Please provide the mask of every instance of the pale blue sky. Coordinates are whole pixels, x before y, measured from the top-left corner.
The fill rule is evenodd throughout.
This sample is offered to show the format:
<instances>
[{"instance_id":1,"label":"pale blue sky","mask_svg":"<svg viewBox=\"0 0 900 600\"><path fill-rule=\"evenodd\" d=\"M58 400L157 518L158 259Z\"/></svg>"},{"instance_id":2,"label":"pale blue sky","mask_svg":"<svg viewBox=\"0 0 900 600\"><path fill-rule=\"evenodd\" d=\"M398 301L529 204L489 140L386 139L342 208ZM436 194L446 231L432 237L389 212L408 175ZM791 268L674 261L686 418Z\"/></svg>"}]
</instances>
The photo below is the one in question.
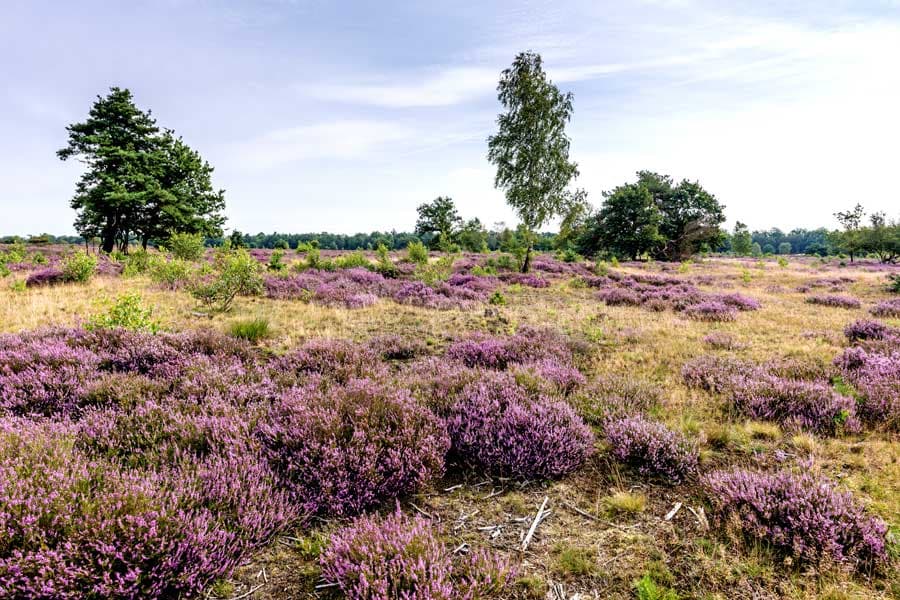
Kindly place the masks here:
<instances>
[{"instance_id":1,"label":"pale blue sky","mask_svg":"<svg viewBox=\"0 0 900 600\"><path fill-rule=\"evenodd\" d=\"M65 125L85 116L94 97L114 85L132 88L139 106L151 109L161 125L173 128L216 167L214 184L226 189L228 225L245 231L363 231L412 228L417 204L439 195L452 195L464 216L514 223L494 182L484 142L495 126L497 77L518 51L532 49L543 54L549 77L576 97L570 132L582 175L578 183L598 205L603 191L627 180L640 168L698 180L726 204L729 224L741 219L753 228L833 225L832 213L856 203L900 217L900 194L892 182L898 171L900 128L900 4L896 2L736 2L677 0L630 2L514 1L380 2L167 0L139 2L0 0L0 233L71 232L74 215L68 206L80 165L57 161L54 152L66 142Z\"/></svg>"}]
</instances>

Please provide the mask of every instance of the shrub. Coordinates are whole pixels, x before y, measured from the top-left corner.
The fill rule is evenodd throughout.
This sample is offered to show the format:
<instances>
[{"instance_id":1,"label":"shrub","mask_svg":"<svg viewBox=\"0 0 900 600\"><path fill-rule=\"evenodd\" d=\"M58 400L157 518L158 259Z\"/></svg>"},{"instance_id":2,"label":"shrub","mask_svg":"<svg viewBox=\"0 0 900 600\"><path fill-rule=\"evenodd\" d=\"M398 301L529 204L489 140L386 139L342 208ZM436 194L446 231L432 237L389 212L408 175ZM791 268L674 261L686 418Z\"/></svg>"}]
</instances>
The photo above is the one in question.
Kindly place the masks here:
<instances>
[{"instance_id":1,"label":"shrub","mask_svg":"<svg viewBox=\"0 0 900 600\"><path fill-rule=\"evenodd\" d=\"M684 312L690 318L696 320L714 322L724 322L736 320L737 315L737 311L732 307L723 302L711 300L701 302L687 307Z\"/></svg>"},{"instance_id":2,"label":"shrub","mask_svg":"<svg viewBox=\"0 0 900 600\"><path fill-rule=\"evenodd\" d=\"M892 338L887 340L888 347L881 351L876 347L863 348L859 347L848 348L835 361L845 380L852 384L858 396L858 411L861 418L866 422L877 425L886 425L889 429L900 430L900 352L896 352L896 340Z\"/></svg>"},{"instance_id":3,"label":"shrub","mask_svg":"<svg viewBox=\"0 0 900 600\"><path fill-rule=\"evenodd\" d=\"M336 585L348 600L465 600L483 598L500 593L514 577L514 572L506 560L484 551L475 551L466 556L458 556L448 551L428 521L419 516L409 517L403 515L399 510L382 518L370 516L361 517L331 536L330 543L320 557L323 579Z\"/></svg>"},{"instance_id":4,"label":"shrub","mask_svg":"<svg viewBox=\"0 0 900 600\"><path fill-rule=\"evenodd\" d=\"M202 234L176 233L171 235L166 244L167 248L177 260L194 261L198 260L203 256L204 250L204 237Z\"/></svg>"},{"instance_id":5,"label":"shrub","mask_svg":"<svg viewBox=\"0 0 900 600\"><path fill-rule=\"evenodd\" d=\"M93 315L85 325L85 329L90 330L101 328L121 328L136 331L144 331L155 334L159 329L159 322L152 318L153 309L149 307L144 307L140 294L136 293L122 295L112 302L106 301L106 308L104 312Z\"/></svg>"},{"instance_id":6,"label":"shrub","mask_svg":"<svg viewBox=\"0 0 900 600\"><path fill-rule=\"evenodd\" d=\"M153 264L152 255L144 249L137 249L124 257L125 265L123 272L123 276L130 277L148 272Z\"/></svg>"},{"instance_id":7,"label":"shrub","mask_svg":"<svg viewBox=\"0 0 900 600\"><path fill-rule=\"evenodd\" d=\"M705 481L715 512L724 519L734 514L743 533L752 538L769 544L798 558L817 562L823 560L850 564L861 569L883 564L887 559L886 539L887 526L879 519L868 515L850 493L838 491L831 482L809 472L795 473L784 471L772 475L739 470L732 472L716 472L708 476Z\"/></svg>"},{"instance_id":8,"label":"shrub","mask_svg":"<svg viewBox=\"0 0 900 600\"><path fill-rule=\"evenodd\" d=\"M270 335L270 328L268 319L260 317L258 318L242 320L231 323L229 327L229 334L233 337L246 340L252 343L256 343Z\"/></svg>"},{"instance_id":9,"label":"shrub","mask_svg":"<svg viewBox=\"0 0 900 600\"><path fill-rule=\"evenodd\" d=\"M900 293L900 274L888 274L888 280L887 291L894 293Z\"/></svg>"},{"instance_id":10,"label":"shrub","mask_svg":"<svg viewBox=\"0 0 900 600\"><path fill-rule=\"evenodd\" d=\"M234 535L218 527L209 510L184 506L177 491L172 491L151 476L132 474L89 459L73 449L63 425L23 426L23 422L4 420L0 425L0 454L5 468L0 471L0 519L5 534L0 546L0 589L13 598L152 598L194 596L214 579L223 576L236 564L239 554Z\"/></svg>"},{"instance_id":11,"label":"shrub","mask_svg":"<svg viewBox=\"0 0 900 600\"><path fill-rule=\"evenodd\" d=\"M594 439L590 430L568 404L546 397L530 398L510 374L503 373L485 373L483 377L464 386L446 412L446 421L452 444L451 453L458 461L484 470L488 473L520 479L559 478L579 468L592 453Z\"/></svg>"},{"instance_id":12,"label":"shrub","mask_svg":"<svg viewBox=\"0 0 900 600\"><path fill-rule=\"evenodd\" d=\"M506 304L506 300L502 293L498 290L495 290L489 298L489 304L498 306Z\"/></svg>"},{"instance_id":13,"label":"shrub","mask_svg":"<svg viewBox=\"0 0 900 600\"><path fill-rule=\"evenodd\" d=\"M25 279L15 279L9 282L9 289L14 292L25 292L27 284Z\"/></svg>"},{"instance_id":14,"label":"shrub","mask_svg":"<svg viewBox=\"0 0 900 600\"><path fill-rule=\"evenodd\" d=\"M900 299L893 299L880 302L870 309L871 314L878 317L900 318Z\"/></svg>"},{"instance_id":15,"label":"shrub","mask_svg":"<svg viewBox=\"0 0 900 600\"><path fill-rule=\"evenodd\" d=\"M169 290L176 290L186 284L191 280L193 273L193 268L191 264L183 260L179 259L166 260L166 259L152 260L149 269L150 277L156 283Z\"/></svg>"},{"instance_id":16,"label":"shrub","mask_svg":"<svg viewBox=\"0 0 900 600\"><path fill-rule=\"evenodd\" d=\"M826 384L782 378L762 373L757 373L735 379L732 403L739 412L756 419L774 421L789 429L800 429L824 435L834 435L846 432L857 432L860 427L856 412L856 403L854 399L840 394Z\"/></svg>"},{"instance_id":17,"label":"shrub","mask_svg":"<svg viewBox=\"0 0 900 600\"><path fill-rule=\"evenodd\" d=\"M415 272L415 277L427 285L432 286L448 280L453 272L454 255L447 255L441 257L432 263L427 262L419 264Z\"/></svg>"},{"instance_id":18,"label":"shrub","mask_svg":"<svg viewBox=\"0 0 900 600\"><path fill-rule=\"evenodd\" d=\"M633 416L607 422L604 429L611 453L617 460L637 469L642 475L661 477L678 484L695 474L698 464L697 450L680 434L670 430L661 423L648 420L641 416Z\"/></svg>"},{"instance_id":19,"label":"shrub","mask_svg":"<svg viewBox=\"0 0 900 600\"><path fill-rule=\"evenodd\" d=\"M388 249L383 243L379 243L376 249L377 261L375 270L386 278L395 278L400 275L400 271L391 259Z\"/></svg>"},{"instance_id":20,"label":"shrub","mask_svg":"<svg viewBox=\"0 0 900 600\"><path fill-rule=\"evenodd\" d=\"M679 594L673 590L664 588L664 586L657 584L650 574L646 574L640 579L635 581L634 585L638 600L680 600Z\"/></svg>"},{"instance_id":21,"label":"shrub","mask_svg":"<svg viewBox=\"0 0 900 600\"><path fill-rule=\"evenodd\" d=\"M279 272L285 270L287 266L283 261L285 250L276 248L270 256L267 266L268 270Z\"/></svg>"},{"instance_id":22,"label":"shrub","mask_svg":"<svg viewBox=\"0 0 900 600\"><path fill-rule=\"evenodd\" d=\"M236 250L228 253L224 256L219 273L212 281L195 285L192 291L193 296L213 310L223 312L229 309L235 297L239 295L257 295L262 293L263 287L263 280L260 272L261 268L258 262L245 250Z\"/></svg>"},{"instance_id":23,"label":"shrub","mask_svg":"<svg viewBox=\"0 0 900 600\"><path fill-rule=\"evenodd\" d=\"M684 363L681 373L686 385L690 387L703 389L714 392L718 392L728 389L735 377L753 370L756 366L746 361L729 357L722 357L711 355L703 355Z\"/></svg>"},{"instance_id":24,"label":"shrub","mask_svg":"<svg viewBox=\"0 0 900 600\"><path fill-rule=\"evenodd\" d=\"M446 430L431 412L417 403L407 391L392 389L369 380L354 380L341 387L334 387L327 391L309 386L285 393L257 429L263 443L268 460L298 502L309 512L343 516L355 514L403 495L416 492L443 470L444 458L449 446Z\"/></svg>"},{"instance_id":25,"label":"shrub","mask_svg":"<svg viewBox=\"0 0 900 600\"><path fill-rule=\"evenodd\" d=\"M900 338L900 331L894 329L878 321L864 320L857 320L845 327L844 334L851 343L863 340L880 340L889 337L896 337Z\"/></svg>"},{"instance_id":26,"label":"shrub","mask_svg":"<svg viewBox=\"0 0 900 600\"><path fill-rule=\"evenodd\" d=\"M856 309L860 308L861 304L859 300L850 296L834 295L814 295L806 298L806 302L812 304L848 309Z\"/></svg>"},{"instance_id":27,"label":"shrub","mask_svg":"<svg viewBox=\"0 0 900 600\"><path fill-rule=\"evenodd\" d=\"M66 281L66 275L61 269L54 267L46 268L30 272L25 281L27 287L38 287L55 285Z\"/></svg>"},{"instance_id":28,"label":"shrub","mask_svg":"<svg viewBox=\"0 0 900 600\"><path fill-rule=\"evenodd\" d=\"M70 281L83 283L89 281L95 272L97 267L97 258L82 252L76 252L63 260L61 267L65 281Z\"/></svg>"},{"instance_id":29,"label":"shrub","mask_svg":"<svg viewBox=\"0 0 900 600\"><path fill-rule=\"evenodd\" d=\"M421 241L410 241L407 246L407 259L411 262L417 264L426 264L429 258L428 251Z\"/></svg>"},{"instance_id":30,"label":"shrub","mask_svg":"<svg viewBox=\"0 0 900 600\"><path fill-rule=\"evenodd\" d=\"M334 263L337 268L342 269L363 268L368 269L372 267L372 265L368 258L360 250L342 255L335 259Z\"/></svg>"}]
</instances>

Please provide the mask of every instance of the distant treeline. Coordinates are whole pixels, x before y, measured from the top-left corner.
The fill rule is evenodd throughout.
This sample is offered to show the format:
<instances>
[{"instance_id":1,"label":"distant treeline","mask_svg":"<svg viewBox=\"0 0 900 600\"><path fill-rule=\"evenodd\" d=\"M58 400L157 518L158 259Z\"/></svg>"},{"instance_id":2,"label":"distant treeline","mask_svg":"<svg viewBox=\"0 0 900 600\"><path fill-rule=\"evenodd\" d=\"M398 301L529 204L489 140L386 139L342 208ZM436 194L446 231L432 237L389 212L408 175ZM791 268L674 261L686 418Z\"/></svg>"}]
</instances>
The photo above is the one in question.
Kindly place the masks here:
<instances>
[{"instance_id":1,"label":"distant treeline","mask_svg":"<svg viewBox=\"0 0 900 600\"><path fill-rule=\"evenodd\" d=\"M249 248L262 248L271 249L288 245L291 249L317 239L320 249L337 250L374 250L380 243L393 250L404 250L410 241L424 241L427 245L432 236L427 235L421 236L407 232L375 232L370 233L340 234L326 232L316 233L272 233L240 234L243 245ZM818 255L824 256L837 253L828 239L829 232L824 228L810 230L799 228L786 233L776 227L768 230L752 232L752 241L760 246L763 253L772 254L784 253L786 243L791 245L788 253ZM32 236L0 236L0 243L7 244L18 242L34 244L83 244L85 239L76 235L62 235L43 234ZM557 234L547 232L539 234L535 246L537 250L547 251L555 249ZM498 250L502 244L503 231L488 231L486 237L488 250ZM216 237L206 239L206 245L212 247L221 246L226 238ZM730 236L727 236L717 251L731 252Z\"/></svg>"}]
</instances>

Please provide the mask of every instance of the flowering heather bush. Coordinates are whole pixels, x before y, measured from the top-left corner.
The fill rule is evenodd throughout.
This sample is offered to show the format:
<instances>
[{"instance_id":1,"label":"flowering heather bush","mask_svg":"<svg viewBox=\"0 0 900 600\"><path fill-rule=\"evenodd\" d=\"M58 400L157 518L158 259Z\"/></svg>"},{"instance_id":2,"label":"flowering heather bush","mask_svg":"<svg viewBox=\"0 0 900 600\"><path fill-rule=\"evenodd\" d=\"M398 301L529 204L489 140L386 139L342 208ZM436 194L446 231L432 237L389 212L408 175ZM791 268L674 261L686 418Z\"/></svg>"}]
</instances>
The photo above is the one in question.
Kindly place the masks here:
<instances>
[{"instance_id":1,"label":"flowering heather bush","mask_svg":"<svg viewBox=\"0 0 900 600\"><path fill-rule=\"evenodd\" d=\"M880 340L891 337L896 337L900 341L900 330L889 327L881 322L869 320L857 320L845 327L844 334L851 343L863 340Z\"/></svg>"},{"instance_id":2,"label":"flowering heather bush","mask_svg":"<svg viewBox=\"0 0 900 600\"><path fill-rule=\"evenodd\" d=\"M583 374L572 366L561 364L553 359L543 359L538 361L515 366L513 372L518 383L537 394L556 395L568 396L587 381Z\"/></svg>"},{"instance_id":3,"label":"flowering heather bush","mask_svg":"<svg viewBox=\"0 0 900 600\"><path fill-rule=\"evenodd\" d=\"M523 327L514 335L498 338L481 335L474 335L451 344L446 353L447 358L462 363L469 367L480 367L503 370L512 364L519 364L547 359L552 359L564 365L571 365L575 349L565 337L552 331Z\"/></svg>"},{"instance_id":4,"label":"flowering heather bush","mask_svg":"<svg viewBox=\"0 0 900 600\"><path fill-rule=\"evenodd\" d=\"M504 273L499 276L501 280L507 283L520 285L535 288L546 288L550 286L550 282L543 278L532 274L516 273Z\"/></svg>"},{"instance_id":5,"label":"flowering heather bush","mask_svg":"<svg viewBox=\"0 0 900 600\"><path fill-rule=\"evenodd\" d=\"M712 332L705 336L703 340L706 345L714 349L731 350L736 350L745 346L732 335L724 332Z\"/></svg>"},{"instance_id":6,"label":"flowering heather bush","mask_svg":"<svg viewBox=\"0 0 900 600\"><path fill-rule=\"evenodd\" d=\"M850 493L838 491L831 482L807 472L797 474L786 471L774 474L766 474L739 470L732 472L716 472L707 477L705 483L709 491L709 498L722 521L733 515L746 535L772 545L803 560L848 563L859 569L866 569L883 564L887 561L886 537L887 527L883 521L868 514Z\"/></svg>"},{"instance_id":7,"label":"flowering heather bush","mask_svg":"<svg viewBox=\"0 0 900 600\"><path fill-rule=\"evenodd\" d=\"M16 598L150 598L177 597L199 593L210 581L227 573L240 557L234 535L218 527L210 511L184 507L177 490L171 490L152 477L132 475L91 460L73 450L63 424L38 425L4 418L0 423L0 529L5 532L0 544L0 590Z\"/></svg>"},{"instance_id":8,"label":"flowering heather bush","mask_svg":"<svg viewBox=\"0 0 900 600\"><path fill-rule=\"evenodd\" d=\"M716 392L722 391L728 388L735 377L753 370L756 366L747 361L729 357L723 357L712 355L702 355L685 363L682 368L682 375L686 386Z\"/></svg>"},{"instance_id":9,"label":"flowering heather bush","mask_svg":"<svg viewBox=\"0 0 900 600\"><path fill-rule=\"evenodd\" d=\"M858 395L858 410L862 420L874 425L884 425L893 430L900 430L900 352L895 341L890 339L890 349L853 347L845 350L835 361L836 366L840 369L845 381L852 384Z\"/></svg>"},{"instance_id":10,"label":"flowering heather bush","mask_svg":"<svg viewBox=\"0 0 900 600\"><path fill-rule=\"evenodd\" d=\"M637 293L627 289L619 288L611 288L602 290L598 295L598 298L610 306L638 306L641 302L641 298Z\"/></svg>"},{"instance_id":11,"label":"flowering heather bush","mask_svg":"<svg viewBox=\"0 0 900 600\"><path fill-rule=\"evenodd\" d=\"M419 405L406 390L392 389L369 380L354 380L339 388L332 388L326 392L310 386L286 392L258 427L258 434L270 463L305 511L333 515L351 515L406 494L413 493L442 472L449 441L443 425L429 410Z\"/></svg>"},{"instance_id":12,"label":"flowering heather bush","mask_svg":"<svg viewBox=\"0 0 900 600\"><path fill-rule=\"evenodd\" d=\"M487 597L501 592L514 577L514 572L506 560L485 551L476 551L468 556L458 556L449 552L430 523L420 516L406 517L399 510L382 518L369 516L360 518L331 536L330 543L320 558L323 578L338 587L348 600L469 600Z\"/></svg>"},{"instance_id":13,"label":"flowering heather bush","mask_svg":"<svg viewBox=\"0 0 900 600\"><path fill-rule=\"evenodd\" d=\"M404 337L397 335L385 335L372 338L366 343L367 347L378 354L382 360L390 361L405 360L409 360L423 356L428 355L428 348L425 343L420 340Z\"/></svg>"},{"instance_id":14,"label":"flowering heather bush","mask_svg":"<svg viewBox=\"0 0 900 600\"><path fill-rule=\"evenodd\" d=\"M828 363L821 360L817 357L788 357L776 357L766 361L760 366L761 372L781 378L808 381L828 381L834 373L833 368Z\"/></svg>"},{"instance_id":15,"label":"flowering heather bush","mask_svg":"<svg viewBox=\"0 0 900 600\"><path fill-rule=\"evenodd\" d=\"M370 348L345 340L318 339L308 342L300 348L274 360L269 367L272 377L288 386L293 382L302 382L303 378L312 375L320 376L329 381L344 383L352 379L376 376L384 373L386 369L381 360L378 353Z\"/></svg>"},{"instance_id":16,"label":"flowering heather bush","mask_svg":"<svg viewBox=\"0 0 900 600\"><path fill-rule=\"evenodd\" d=\"M722 302L716 301L704 301L687 307L684 312L690 318L695 320L715 322L724 322L736 320L737 315L737 310Z\"/></svg>"},{"instance_id":17,"label":"flowering heather bush","mask_svg":"<svg viewBox=\"0 0 900 600\"><path fill-rule=\"evenodd\" d=\"M761 309L761 304L757 299L737 293L731 293L714 296L714 300L721 302L726 305L734 307L741 311L751 311Z\"/></svg>"},{"instance_id":18,"label":"flowering heather bush","mask_svg":"<svg viewBox=\"0 0 900 600\"><path fill-rule=\"evenodd\" d=\"M649 420L640 415L607 421L604 428L611 455L619 461L637 469L642 475L666 478L675 485L694 475L698 467L698 459L697 450L680 434L669 429L661 423Z\"/></svg>"},{"instance_id":19,"label":"flowering heather bush","mask_svg":"<svg viewBox=\"0 0 900 600\"><path fill-rule=\"evenodd\" d=\"M851 296L833 295L814 295L806 298L806 302L812 304L848 309L857 309L861 307L861 304L859 300Z\"/></svg>"},{"instance_id":20,"label":"flowering heather bush","mask_svg":"<svg viewBox=\"0 0 900 600\"><path fill-rule=\"evenodd\" d=\"M482 378L465 385L447 411L445 419L452 443L451 453L456 460L482 469L493 474L521 479L558 478L579 468L593 451L593 434L567 403L545 397L531 398L510 374L485 372Z\"/></svg>"},{"instance_id":21,"label":"flowering heather bush","mask_svg":"<svg viewBox=\"0 0 900 600\"><path fill-rule=\"evenodd\" d=\"M570 399L581 415L590 425L600 426L609 419L643 414L659 404L660 398L658 388L647 382L625 375L606 375L581 386Z\"/></svg>"},{"instance_id":22,"label":"flowering heather bush","mask_svg":"<svg viewBox=\"0 0 900 600\"><path fill-rule=\"evenodd\" d=\"M47 267L29 273L26 279L26 287L36 287L56 285L66 281L65 273L59 267Z\"/></svg>"},{"instance_id":23,"label":"flowering heather bush","mask_svg":"<svg viewBox=\"0 0 900 600\"><path fill-rule=\"evenodd\" d=\"M885 300L878 303L870 309L871 315L879 317L896 318L900 318L900 298L895 299Z\"/></svg>"}]
</instances>

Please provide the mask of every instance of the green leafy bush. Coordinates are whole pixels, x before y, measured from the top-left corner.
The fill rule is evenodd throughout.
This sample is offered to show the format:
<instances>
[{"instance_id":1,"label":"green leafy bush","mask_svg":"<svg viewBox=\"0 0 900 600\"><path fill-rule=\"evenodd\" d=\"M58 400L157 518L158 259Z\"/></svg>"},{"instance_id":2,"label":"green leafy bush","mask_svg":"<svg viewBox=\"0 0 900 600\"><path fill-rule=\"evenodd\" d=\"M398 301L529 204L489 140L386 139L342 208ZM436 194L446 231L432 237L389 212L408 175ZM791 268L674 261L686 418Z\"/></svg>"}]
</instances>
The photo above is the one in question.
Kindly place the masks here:
<instances>
[{"instance_id":1,"label":"green leafy bush","mask_svg":"<svg viewBox=\"0 0 900 600\"><path fill-rule=\"evenodd\" d=\"M495 290L488 300L491 305L506 305L506 300L502 293L498 290Z\"/></svg>"},{"instance_id":2,"label":"green leafy bush","mask_svg":"<svg viewBox=\"0 0 900 600\"><path fill-rule=\"evenodd\" d=\"M105 328L121 328L136 331L155 333L159 331L159 322L152 318L153 308L145 307L139 293L124 294L114 301L104 301L106 307L103 312L93 315L85 325L85 329L90 330Z\"/></svg>"},{"instance_id":3,"label":"green leafy bush","mask_svg":"<svg viewBox=\"0 0 900 600\"><path fill-rule=\"evenodd\" d=\"M431 263L419 264L415 272L415 276L424 283L431 286L441 282L447 281L452 274L453 264L456 258L452 255L446 255Z\"/></svg>"},{"instance_id":4,"label":"green leafy bush","mask_svg":"<svg viewBox=\"0 0 900 600\"><path fill-rule=\"evenodd\" d=\"M380 242L376 249L377 261L375 270L383 276L389 278L396 278L399 274L399 270L391 259L388 248Z\"/></svg>"},{"instance_id":5,"label":"green leafy bush","mask_svg":"<svg viewBox=\"0 0 900 600\"><path fill-rule=\"evenodd\" d=\"M340 269L359 268L371 269L372 265L369 259L360 251L356 251L338 257L334 261L336 267Z\"/></svg>"},{"instance_id":6,"label":"green leafy bush","mask_svg":"<svg viewBox=\"0 0 900 600\"><path fill-rule=\"evenodd\" d=\"M426 264L428 261L428 251L421 241L410 241L407 246L407 258L410 262L418 264Z\"/></svg>"},{"instance_id":7,"label":"green leafy bush","mask_svg":"<svg viewBox=\"0 0 900 600\"><path fill-rule=\"evenodd\" d=\"M13 279L9 285L9 289L14 292L24 292L26 289L26 280L22 279Z\"/></svg>"},{"instance_id":8,"label":"green leafy bush","mask_svg":"<svg viewBox=\"0 0 900 600\"><path fill-rule=\"evenodd\" d=\"M260 265L246 250L240 249L221 254L217 259L219 270L217 276L210 281L196 284L191 291L194 297L211 310L218 312L226 312L230 307L237 295L257 295L263 292L263 282Z\"/></svg>"},{"instance_id":9,"label":"green leafy bush","mask_svg":"<svg viewBox=\"0 0 900 600\"><path fill-rule=\"evenodd\" d=\"M177 289L191 280L193 273L193 269L191 264L183 260L177 259L168 260L164 259L151 260L149 268L150 277L154 282L172 290Z\"/></svg>"},{"instance_id":10,"label":"green leafy bush","mask_svg":"<svg viewBox=\"0 0 900 600\"><path fill-rule=\"evenodd\" d=\"M649 575L644 575L641 579L635 582L635 588L638 600L679 600L679 594L673 590L668 589L654 582L653 578Z\"/></svg>"},{"instance_id":11,"label":"green leafy bush","mask_svg":"<svg viewBox=\"0 0 900 600\"><path fill-rule=\"evenodd\" d=\"M150 253L142 249L138 249L124 257L125 265L123 271L123 276L130 277L146 273L149 271L153 263L153 258Z\"/></svg>"},{"instance_id":12,"label":"green leafy bush","mask_svg":"<svg viewBox=\"0 0 900 600\"><path fill-rule=\"evenodd\" d=\"M97 258L82 252L77 252L68 256L62 263L62 270L65 280L83 283L89 281L95 272L97 265Z\"/></svg>"},{"instance_id":13,"label":"green leafy bush","mask_svg":"<svg viewBox=\"0 0 900 600\"><path fill-rule=\"evenodd\" d=\"M888 291L900 294L900 274L892 274L888 276Z\"/></svg>"},{"instance_id":14,"label":"green leafy bush","mask_svg":"<svg viewBox=\"0 0 900 600\"><path fill-rule=\"evenodd\" d=\"M272 271L282 271L286 269L287 265L283 261L285 253L284 249L276 249L272 254L267 264L267 268Z\"/></svg>"},{"instance_id":15,"label":"green leafy bush","mask_svg":"<svg viewBox=\"0 0 900 600\"><path fill-rule=\"evenodd\" d=\"M199 260L202 256L204 252L204 236L200 234L176 233L169 238L167 244L167 249L171 252L174 257L182 260L193 261Z\"/></svg>"}]
</instances>

